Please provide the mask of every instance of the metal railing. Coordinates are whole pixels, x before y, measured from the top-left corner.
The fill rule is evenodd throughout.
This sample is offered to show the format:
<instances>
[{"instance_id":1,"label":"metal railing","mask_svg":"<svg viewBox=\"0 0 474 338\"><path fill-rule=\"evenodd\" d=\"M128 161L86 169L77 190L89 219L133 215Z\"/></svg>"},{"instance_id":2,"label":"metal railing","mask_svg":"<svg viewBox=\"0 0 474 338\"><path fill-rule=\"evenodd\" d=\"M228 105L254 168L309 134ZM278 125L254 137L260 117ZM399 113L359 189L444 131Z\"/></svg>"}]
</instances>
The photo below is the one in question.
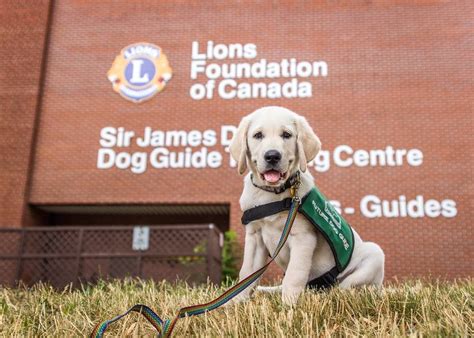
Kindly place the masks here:
<instances>
[{"instance_id":1,"label":"metal railing","mask_svg":"<svg viewBox=\"0 0 474 338\"><path fill-rule=\"evenodd\" d=\"M221 279L221 256L222 234L215 225L193 225L149 226L148 246L147 250L133 250L133 226L89 226L37 227L13 229L9 228L0 228L0 285L14 285L20 281L28 285L41 281L59 288L71 283L77 285L81 283L94 282L99 279L131 277L151 278L155 280L174 280L179 279L194 283L205 282L208 278L215 283L219 283Z\"/></svg>"}]
</instances>

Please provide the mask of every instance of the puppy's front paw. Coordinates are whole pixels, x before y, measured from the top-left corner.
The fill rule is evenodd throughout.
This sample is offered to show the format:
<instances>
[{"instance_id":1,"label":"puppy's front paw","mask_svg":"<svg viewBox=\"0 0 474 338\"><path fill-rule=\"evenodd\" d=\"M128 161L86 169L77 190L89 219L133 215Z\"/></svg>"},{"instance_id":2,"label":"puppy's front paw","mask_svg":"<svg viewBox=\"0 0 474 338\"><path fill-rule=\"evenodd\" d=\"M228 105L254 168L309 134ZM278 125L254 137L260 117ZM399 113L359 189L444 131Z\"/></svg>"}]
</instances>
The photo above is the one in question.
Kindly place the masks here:
<instances>
[{"instance_id":1,"label":"puppy's front paw","mask_svg":"<svg viewBox=\"0 0 474 338\"><path fill-rule=\"evenodd\" d=\"M283 303L289 306L293 306L297 303L299 296L301 292L298 290L293 290L283 289L282 295L282 299Z\"/></svg>"}]
</instances>

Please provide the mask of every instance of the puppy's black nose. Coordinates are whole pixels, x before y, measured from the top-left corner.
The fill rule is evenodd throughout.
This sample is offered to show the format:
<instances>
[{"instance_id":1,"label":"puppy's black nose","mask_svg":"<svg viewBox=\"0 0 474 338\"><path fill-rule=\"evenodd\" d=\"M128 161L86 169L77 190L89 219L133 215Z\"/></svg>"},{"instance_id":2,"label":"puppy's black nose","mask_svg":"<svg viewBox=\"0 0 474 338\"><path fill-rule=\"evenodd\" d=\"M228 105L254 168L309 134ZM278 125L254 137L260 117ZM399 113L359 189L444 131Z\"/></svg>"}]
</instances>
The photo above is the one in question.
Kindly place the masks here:
<instances>
[{"instance_id":1,"label":"puppy's black nose","mask_svg":"<svg viewBox=\"0 0 474 338\"><path fill-rule=\"evenodd\" d=\"M279 151L275 150L269 150L264 154L264 158L267 163L273 165L278 163L281 159L281 154Z\"/></svg>"}]
</instances>

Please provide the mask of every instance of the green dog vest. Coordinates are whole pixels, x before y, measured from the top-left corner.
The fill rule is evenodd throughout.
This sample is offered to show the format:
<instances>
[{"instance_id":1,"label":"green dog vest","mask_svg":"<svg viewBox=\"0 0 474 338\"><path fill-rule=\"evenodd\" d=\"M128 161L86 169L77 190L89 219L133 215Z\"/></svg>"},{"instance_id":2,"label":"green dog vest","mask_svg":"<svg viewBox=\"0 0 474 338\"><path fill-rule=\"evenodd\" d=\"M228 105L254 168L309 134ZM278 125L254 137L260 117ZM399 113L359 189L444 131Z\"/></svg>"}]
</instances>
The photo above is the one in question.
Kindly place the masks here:
<instances>
[{"instance_id":1,"label":"green dog vest","mask_svg":"<svg viewBox=\"0 0 474 338\"><path fill-rule=\"evenodd\" d=\"M354 237L352 229L348 223L335 209L322 193L314 186L302 199L302 203L298 211L308 219L318 231L320 231L327 241L330 246L336 262L338 272L342 272L346 268L350 261L354 247ZM242 217L242 223L245 225L252 221L266 217L289 209L291 205L291 198L287 198L283 200L255 207L245 211Z\"/></svg>"},{"instance_id":2,"label":"green dog vest","mask_svg":"<svg viewBox=\"0 0 474 338\"><path fill-rule=\"evenodd\" d=\"M316 187L313 187L307 195L302 199L302 203L298 211L303 215L321 232L328 242L332 250L339 272L343 271L349 263L353 252L354 244L354 237L352 229L348 223L335 209L332 205Z\"/></svg>"}]
</instances>

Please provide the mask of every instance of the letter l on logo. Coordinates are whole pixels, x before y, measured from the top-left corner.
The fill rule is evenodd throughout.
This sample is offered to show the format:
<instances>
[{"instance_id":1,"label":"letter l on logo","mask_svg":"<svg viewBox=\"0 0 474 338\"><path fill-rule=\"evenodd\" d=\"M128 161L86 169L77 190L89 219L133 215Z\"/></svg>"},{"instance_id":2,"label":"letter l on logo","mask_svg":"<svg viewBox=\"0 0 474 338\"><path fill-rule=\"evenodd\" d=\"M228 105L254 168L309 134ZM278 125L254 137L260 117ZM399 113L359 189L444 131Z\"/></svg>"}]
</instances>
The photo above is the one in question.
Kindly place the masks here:
<instances>
[{"instance_id":1,"label":"letter l on logo","mask_svg":"<svg viewBox=\"0 0 474 338\"><path fill-rule=\"evenodd\" d=\"M132 76L130 80L130 82L135 83L145 83L149 82L149 78L148 73L146 73L142 76L141 77L141 72L143 61L144 60L131 60L132 64L133 71L132 72Z\"/></svg>"}]
</instances>

